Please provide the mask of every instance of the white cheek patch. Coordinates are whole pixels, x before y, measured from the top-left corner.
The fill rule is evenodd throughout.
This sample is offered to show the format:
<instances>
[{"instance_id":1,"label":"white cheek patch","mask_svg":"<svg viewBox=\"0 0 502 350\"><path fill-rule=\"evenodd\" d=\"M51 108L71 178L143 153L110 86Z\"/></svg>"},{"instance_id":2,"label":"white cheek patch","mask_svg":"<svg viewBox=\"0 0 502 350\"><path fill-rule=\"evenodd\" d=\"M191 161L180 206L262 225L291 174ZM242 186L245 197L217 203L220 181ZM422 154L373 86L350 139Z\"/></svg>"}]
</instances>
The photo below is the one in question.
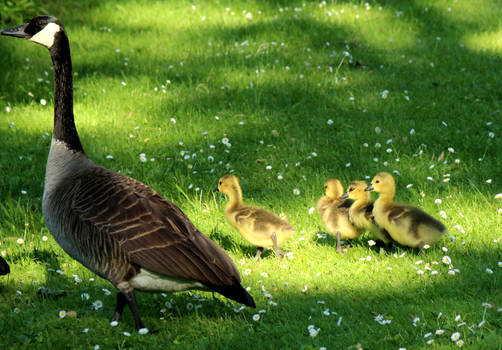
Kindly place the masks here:
<instances>
[{"instance_id":1,"label":"white cheek patch","mask_svg":"<svg viewBox=\"0 0 502 350\"><path fill-rule=\"evenodd\" d=\"M61 28L58 24L54 23L50 23L46 26L40 31L29 39L31 41L38 43L47 47L47 48L51 48L54 44L55 38L56 33L60 31L62 29Z\"/></svg>"}]
</instances>

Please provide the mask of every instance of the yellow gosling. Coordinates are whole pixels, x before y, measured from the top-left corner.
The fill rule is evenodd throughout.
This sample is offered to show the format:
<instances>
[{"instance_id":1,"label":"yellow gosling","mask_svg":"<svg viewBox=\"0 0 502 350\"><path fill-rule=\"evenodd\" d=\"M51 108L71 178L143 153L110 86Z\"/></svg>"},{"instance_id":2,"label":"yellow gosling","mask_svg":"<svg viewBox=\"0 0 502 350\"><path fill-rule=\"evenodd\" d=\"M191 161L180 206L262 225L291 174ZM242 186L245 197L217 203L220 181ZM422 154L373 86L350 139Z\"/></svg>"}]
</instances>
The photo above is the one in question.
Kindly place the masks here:
<instances>
[{"instance_id":1,"label":"yellow gosling","mask_svg":"<svg viewBox=\"0 0 502 350\"><path fill-rule=\"evenodd\" d=\"M349 219L349 208L352 200L341 198L344 192L341 182L337 179L328 179L325 183L325 195L318 200L317 207L318 210L327 232L336 236L337 240L336 252L342 252L340 241L342 239L352 239L356 238L361 234L362 230L354 226Z\"/></svg>"},{"instance_id":2,"label":"yellow gosling","mask_svg":"<svg viewBox=\"0 0 502 350\"><path fill-rule=\"evenodd\" d=\"M354 201L350 207L349 212L349 217L351 221L356 227L370 231L375 238L387 244L394 242L386 230L376 224L372 213L374 204L369 197L371 197L369 192L365 190L368 186L365 181L353 181L348 185L346 193L341 198L348 198Z\"/></svg>"},{"instance_id":3,"label":"yellow gosling","mask_svg":"<svg viewBox=\"0 0 502 350\"><path fill-rule=\"evenodd\" d=\"M228 223L238 231L246 241L258 247L257 253L254 259L258 260L265 248L272 248L280 259L284 258L284 253L280 248L285 241L295 233L295 229L286 221L269 211L259 207L244 204L241 187L238 178L234 175L230 174L222 177L219 181L217 189L228 197L228 202L225 208L225 216Z\"/></svg>"},{"instance_id":4,"label":"yellow gosling","mask_svg":"<svg viewBox=\"0 0 502 350\"><path fill-rule=\"evenodd\" d=\"M377 224L385 229L395 241L403 245L413 247L418 247L421 251L426 244L430 245L434 243L448 230L442 223L420 209L416 207L409 205L394 203L393 199L395 195L395 181L391 174L385 172L381 172L374 177L370 185L366 190L371 191L375 191L379 193L379 198L374 202L373 214Z\"/></svg>"}]
</instances>

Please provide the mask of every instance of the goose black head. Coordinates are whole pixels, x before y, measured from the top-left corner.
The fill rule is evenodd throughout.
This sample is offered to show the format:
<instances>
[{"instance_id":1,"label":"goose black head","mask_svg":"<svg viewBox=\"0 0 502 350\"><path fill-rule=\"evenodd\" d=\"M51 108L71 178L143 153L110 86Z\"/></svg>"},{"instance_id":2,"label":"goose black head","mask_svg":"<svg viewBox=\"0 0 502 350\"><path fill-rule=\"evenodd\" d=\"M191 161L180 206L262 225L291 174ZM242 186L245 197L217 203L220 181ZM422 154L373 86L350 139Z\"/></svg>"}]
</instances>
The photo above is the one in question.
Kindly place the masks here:
<instances>
[{"instance_id":1,"label":"goose black head","mask_svg":"<svg viewBox=\"0 0 502 350\"><path fill-rule=\"evenodd\" d=\"M57 34L65 31L61 23L57 18L50 16L36 16L27 23L7 30L0 31L1 35L11 36L20 38L24 38L31 41L42 45L50 49L55 43Z\"/></svg>"}]
</instances>

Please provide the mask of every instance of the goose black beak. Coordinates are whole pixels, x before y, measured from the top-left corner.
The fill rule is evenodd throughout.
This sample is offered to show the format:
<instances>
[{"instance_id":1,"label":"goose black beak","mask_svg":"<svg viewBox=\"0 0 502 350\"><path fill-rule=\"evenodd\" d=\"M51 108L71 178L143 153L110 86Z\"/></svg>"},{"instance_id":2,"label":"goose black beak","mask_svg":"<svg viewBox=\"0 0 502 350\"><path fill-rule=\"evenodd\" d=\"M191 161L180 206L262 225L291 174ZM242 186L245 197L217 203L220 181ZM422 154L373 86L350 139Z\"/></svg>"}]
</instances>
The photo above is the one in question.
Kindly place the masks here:
<instances>
[{"instance_id":1,"label":"goose black beak","mask_svg":"<svg viewBox=\"0 0 502 350\"><path fill-rule=\"evenodd\" d=\"M369 186L365 188L365 191L373 191L374 189L374 187L370 184Z\"/></svg>"},{"instance_id":2,"label":"goose black beak","mask_svg":"<svg viewBox=\"0 0 502 350\"><path fill-rule=\"evenodd\" d=\"M349 196L347 192L343 193L340 197L342 199L347 199Z\"/></svg>"},{"instance_id":3,"label":"goose black beak","mask_svg":"<svg viewBox=\"0 0 502 350\"><path fill-rule=\"evenodd\" d=\"M212 191L215 192L219 192L219 190L220 189L216 188Z\"/></svg>"},{"instance_id":4,"label":"goose black beak","mask_svg":"<svg viewBox=\"0 0 502 350\"><path fill-rule=\"evenodd\" d=\"M0 34L3 35L16 37L21 38L27 38L29 35L24 30L27 25L28 24L24 24L13 28L0 31Z\"/></svg>"}]
</instances>

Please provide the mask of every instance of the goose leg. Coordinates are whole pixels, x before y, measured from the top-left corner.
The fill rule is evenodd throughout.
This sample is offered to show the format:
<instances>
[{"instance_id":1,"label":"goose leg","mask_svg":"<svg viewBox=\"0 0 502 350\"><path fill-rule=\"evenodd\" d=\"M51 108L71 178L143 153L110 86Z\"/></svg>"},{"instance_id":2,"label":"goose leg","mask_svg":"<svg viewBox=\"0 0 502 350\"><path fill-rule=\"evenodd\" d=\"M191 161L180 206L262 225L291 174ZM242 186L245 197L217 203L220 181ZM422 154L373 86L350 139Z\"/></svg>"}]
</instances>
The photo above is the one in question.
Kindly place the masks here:
<instances>
[{"instance_id":1,"label":"goose leg","mask_svg":"<svg viewBox=\"0 0 502 350\"><path fill-rule=\"evenodd\" d=\"M275 232L274 231L271 235L271 237L273 244L273 249L279 258L281 260L282 260L285 254L283 250L282 252L281 248L280 250L277 244L277 237Z\"/></svg>"},{"instance_id":2,"label":"goose leg","mask_svg":"<svg viewBox=\"0 0 502 350\"><path fill-rule=\"evenodd\" d=\"M257 252L255 256L255 260L258 260L260 257L264 249L263 247L258 247L257 250Z\"/></svg>"},{"instance_id":3,"label":"goose leg","mask_svg":"<svg viewBox=\"0 0 502 350\"><path fill-rule=\"evenodd\" d=\"M110 323L115 322L119 322L123 311L126 304L127 304L127 300L125 296L122 292L118 292L117 297L116 308L115 312L112 317Z\"/></svg>"},{"instance_id":4,"label":"goose leg","mask_svg":"<svg viewBox=\"0 0 502 350\"><path fill-rule=\"evenodd\" d=\"M343 253L343 251L341 245L341 235L340 231L337 231L336 235L337 239L337 245L336 252L339 253Z\"/></svg>"},{"instance_id":5,"label":"goose leg","mask_svg":"<svg viewBox=\"0 0 502 350\"><path fill-rule=\"evenodd\" d=\"M140 316L134 292L132 289L130 292L124 293L123 294L131 310L135 322L135 326L137 330L139 330L145 328Z\"/></svg>"}]
</instances>

